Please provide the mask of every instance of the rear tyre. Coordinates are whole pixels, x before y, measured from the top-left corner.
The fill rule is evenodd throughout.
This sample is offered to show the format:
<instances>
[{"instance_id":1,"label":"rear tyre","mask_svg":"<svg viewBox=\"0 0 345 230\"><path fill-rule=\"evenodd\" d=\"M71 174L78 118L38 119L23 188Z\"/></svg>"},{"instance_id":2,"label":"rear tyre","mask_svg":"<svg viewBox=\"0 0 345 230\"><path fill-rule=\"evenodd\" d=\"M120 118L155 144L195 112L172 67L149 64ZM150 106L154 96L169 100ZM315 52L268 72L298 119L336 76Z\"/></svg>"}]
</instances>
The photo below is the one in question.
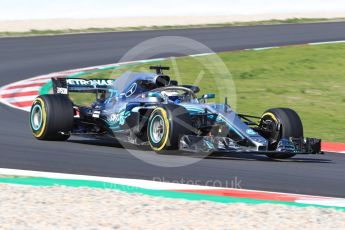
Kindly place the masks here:
<instances>
[{"instance_id":1,"label":"rear tyre","mask_svg":"<svg viewBox=\"0 0 345 230\"><path fill-rule=\"evenodd\" d=\"M190 116L187 110L183 107L177 105L170 104L158 107L152 111L148 121L147 133L148 141L150 145L152 150L156 151L157 153L166 154L172 153L179 149L179 145L180 137L183 135L192 134L192 129L191 124L192 124Z\"/></svg>"},{"instance_id":2,"label":"rear tyre","mask_svg":"<svg viewBox=\"0 0 345 230\"><path fill-rule=\"evenodd\" d=\"M266 130L267 129L271 131L266 133L261 134L268 140L269 144L268 149L271 150L275 150L278 144L281 139L287 139L291 137L299 138L303 138L303 128L301 120L297 113L293 110L288 108L275 108L267 110L263 115L260 122L260 126L265 126ZM296 155L295 153L290 153L283 152L279 153L270 153L266 154L268 157L276 159L285 159L290 158Z\"/></svg>"},{"instance_id":3,"label":"rear tyre","mask_svg":"<svg viewBox=\"0 0 345 230\"><path fill-rule=\"evenodd\" d=\"M33 134L36 139L43 140L60 141L64 141L68 139L72 130L73 126L74 113L73 109L73 105L69 98L65 95L41 95L36 98L31 108L30 115L30 126L32 130Z\"/></svg>"}]
</instances>

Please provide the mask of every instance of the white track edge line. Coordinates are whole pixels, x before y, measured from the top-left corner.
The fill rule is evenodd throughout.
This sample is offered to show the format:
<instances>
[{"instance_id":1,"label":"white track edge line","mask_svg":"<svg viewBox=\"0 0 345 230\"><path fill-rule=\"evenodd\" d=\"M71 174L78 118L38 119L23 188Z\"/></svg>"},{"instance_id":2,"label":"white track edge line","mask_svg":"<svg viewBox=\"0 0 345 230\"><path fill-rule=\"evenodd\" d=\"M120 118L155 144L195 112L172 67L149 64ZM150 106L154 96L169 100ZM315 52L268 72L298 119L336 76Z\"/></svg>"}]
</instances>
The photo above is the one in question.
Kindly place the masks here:
<instances>
[{"instance_id":1,"label":"white track edge line","mask_svg":"<svg viewBox=\"0 0 345 230\"><path fill-rule=\"evenodd\" d=\"M318 42L308 43L308 45L317 45L330 44L341 43L345 43L345 40L336 40L338 41L334 41L322 42Z\"/></svg>"}]
</instances>

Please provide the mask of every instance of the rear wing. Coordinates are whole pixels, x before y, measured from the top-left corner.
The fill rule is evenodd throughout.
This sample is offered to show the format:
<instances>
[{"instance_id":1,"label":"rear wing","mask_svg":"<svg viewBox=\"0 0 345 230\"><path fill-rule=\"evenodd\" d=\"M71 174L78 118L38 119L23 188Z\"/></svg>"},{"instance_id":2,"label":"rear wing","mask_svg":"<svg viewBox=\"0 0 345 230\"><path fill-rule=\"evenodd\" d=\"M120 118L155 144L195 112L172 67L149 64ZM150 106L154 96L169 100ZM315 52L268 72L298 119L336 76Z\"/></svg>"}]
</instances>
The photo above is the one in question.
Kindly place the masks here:
<instances>
[{"instance_id":1,"label":"rear wing","mask_svg":"<svg viewBox=\"0 0 345 230\"><path fill-rule=\"evenodd\" d=\"M95 93L105 91L113 84L115 80L111 79L91 79L71 78L52 78L52 83L54 94L64 94L66 95L70 93L68 92L84 92Z\"/></svg>"}]
</instances>

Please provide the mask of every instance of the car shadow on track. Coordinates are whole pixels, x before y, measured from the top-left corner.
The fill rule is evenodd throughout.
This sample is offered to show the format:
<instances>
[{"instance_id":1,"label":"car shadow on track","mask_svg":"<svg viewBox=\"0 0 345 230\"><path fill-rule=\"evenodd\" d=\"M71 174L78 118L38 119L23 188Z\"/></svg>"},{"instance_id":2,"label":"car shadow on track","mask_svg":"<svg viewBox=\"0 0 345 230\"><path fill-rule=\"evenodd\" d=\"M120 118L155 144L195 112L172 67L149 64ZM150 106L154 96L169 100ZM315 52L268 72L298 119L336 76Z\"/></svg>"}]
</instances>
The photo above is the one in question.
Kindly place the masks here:
<instances>
[{"instance_id":1,"label":"car shadow on track","mask_svg":"<svg viewBox=\"0 0 345 230\"><path fill-rule=\"evenodd\" d=\"M68 140L68 142L73 143L89 145L105 147L109 147L123 149L123 150L127 149L132 150L151 151L152 151L150 147L148 146L143 145L141 146L126 143L125 146L115 139L114 140L104 139L106 140L90 139L72 140L74 139L70 140Z\"/></svg>"},{"instance_id":2,"label":"car shadow on track","mask_svg":"<svg viewBox=\"0 0 345 230\"><path fill-rule=\"evenodd\" d=\"M304 157L297 156L287 159L273 159L268 157L264 155L260 155L253 153L225 153L227 154L221 153L214 153L205 158L209 159L213 159L234 160L244 160L253 161L257 160L257 161L278 162L283 162L290 163L288 162L299 163L333 163L333 161L328 159L323 159Z\"/></svg>"},{"instance_id":3,"label":"car shadow on track","mask_svg":"<svg viewBox=\"0 0 345 230\"><path fill-rule=\"evenodd\" d=\"M67 142L75 143L80 144L90 145L97 146L107 147L122 148L122 147L120 143L116 141L104 140L92 140L87 139L83 140L68 140Z\"/></svg>"},{"instance_id":4,"label":"car shadow on track","mask_svg":"<svg viewBox=\"0 0 345 230\"><path fill-rule=\"evenodd\" d=\"M305 157L296 156L289 159L272 159L264 155L259 155L255 153L213 153L211 154L193 153L177 151L174 153L169 154L170 156L189 157L202 158L212 160L231 160L254 161L278 162L295 163L333 163L332 160L326 159L321 159ZM126 145L126 148L123 147L119 141L113 140L104 140L85 139L81 140L68 140L68 142L89 145L107 147L118 148L123 149L140 150L144 152L152 151L149 146L141 146L139 147L135 145Z\"/></svg>"}]
</instances>

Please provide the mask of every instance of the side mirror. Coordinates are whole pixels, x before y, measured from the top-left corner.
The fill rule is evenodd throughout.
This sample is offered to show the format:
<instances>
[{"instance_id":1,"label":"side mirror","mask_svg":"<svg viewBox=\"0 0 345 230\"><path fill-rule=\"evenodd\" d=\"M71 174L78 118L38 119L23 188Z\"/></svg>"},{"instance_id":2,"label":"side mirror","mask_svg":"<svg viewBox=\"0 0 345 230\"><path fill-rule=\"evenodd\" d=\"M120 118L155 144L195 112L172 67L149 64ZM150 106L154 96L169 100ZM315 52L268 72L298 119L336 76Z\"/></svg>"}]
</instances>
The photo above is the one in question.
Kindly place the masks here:
<instances>
[{"instance_id":1,"label":"side mirror","mask_svg":"<svg viewBox=\"0 0 345 230\"><path fill-rule=\"evenodd\" d=\"M211 99L215 98L215 94L211 93L207 94L202 95L201 99L208 100L206 99Z\"/></svg>"},{"instance_id":2,"label":"side mirror","mask_svg":"<svg viewBox=\"0 0 345 230\"><path fill-rule=\"evenodd\" d=\"M202 97L198 99L201 100L203 100L204 104L205 102L206 104L208 99L211 99L215 98L215 94L211 93L209 94L205 94L201 96Z\"/></svg>"}]
</instances>

